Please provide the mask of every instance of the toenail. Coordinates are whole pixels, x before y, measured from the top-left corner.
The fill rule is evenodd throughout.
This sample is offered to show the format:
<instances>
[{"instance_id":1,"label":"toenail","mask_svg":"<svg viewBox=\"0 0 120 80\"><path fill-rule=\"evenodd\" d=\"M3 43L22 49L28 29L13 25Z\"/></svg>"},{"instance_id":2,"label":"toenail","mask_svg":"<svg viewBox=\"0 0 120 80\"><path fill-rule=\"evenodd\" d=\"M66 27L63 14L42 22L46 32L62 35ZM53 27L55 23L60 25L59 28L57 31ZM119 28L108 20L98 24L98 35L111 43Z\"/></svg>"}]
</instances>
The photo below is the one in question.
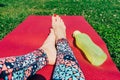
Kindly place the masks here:
<instances>
[{"instance_id":1,"label":"toenail","mask_svg":"<svg viewBox=\"0 0 120 80\"><path fill-rule=\"evenodd\" d=\"M54 17L58 16L56 15L58 14L54 14Z\"/></svg>"}]
</instances>

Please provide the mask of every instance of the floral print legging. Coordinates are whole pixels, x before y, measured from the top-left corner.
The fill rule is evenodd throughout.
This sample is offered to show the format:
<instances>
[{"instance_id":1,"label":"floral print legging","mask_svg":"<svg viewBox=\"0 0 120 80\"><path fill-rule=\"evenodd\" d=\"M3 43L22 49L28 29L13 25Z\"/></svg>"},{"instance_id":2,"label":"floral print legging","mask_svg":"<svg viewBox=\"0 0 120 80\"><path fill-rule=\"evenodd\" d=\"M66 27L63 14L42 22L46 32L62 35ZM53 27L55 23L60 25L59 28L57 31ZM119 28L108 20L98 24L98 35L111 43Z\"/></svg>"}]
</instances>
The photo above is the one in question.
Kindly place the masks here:
<instances>
[{"instance_id":1,"label":"floral print legging","mask_svg":"<svg viewBox=\"0 0 120 80\"><path fill-rule=\"evenodd\" d=\"M10 57L0 58L0 77L1 77L5 80L27 80L28 77L34 75L36 72L37 71L43 67L48 63L48 59L46 54L42 49L38 49L25 55L20 56L16 56ZM58 40L56 44L57 52L57 56L55 68L53 74L52 80L85 80L83 73L81 70L77 61L73 54L73 53L66 39L61 39L59 40Z\"/></svg>"}]
</instances>

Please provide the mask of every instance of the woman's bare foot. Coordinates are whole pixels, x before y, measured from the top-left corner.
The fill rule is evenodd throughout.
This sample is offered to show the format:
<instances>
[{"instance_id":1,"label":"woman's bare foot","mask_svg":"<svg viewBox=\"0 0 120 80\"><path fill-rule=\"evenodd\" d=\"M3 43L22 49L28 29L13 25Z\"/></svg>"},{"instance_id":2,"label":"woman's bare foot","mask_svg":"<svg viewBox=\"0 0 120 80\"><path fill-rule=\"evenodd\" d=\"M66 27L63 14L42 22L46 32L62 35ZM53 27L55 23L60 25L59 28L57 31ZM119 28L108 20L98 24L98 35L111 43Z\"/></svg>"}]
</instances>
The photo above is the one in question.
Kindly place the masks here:
<instances>
[{"instance_id":1,"label":"woman's bare foot","mask_svg":"<svg viewBox=\"0 0 120 80\"><path fill-rule=\"evenodd\" d=\"M49 63L49 64L54 65L55 63L56 58L56 54L55 41L55 36L53 28L52 30L51 28L49 36L47 38L43 44L40 49L43 49L46 53L48 57Z\"/></svg>"},{"instance_id":2,"label":"woman's bare foot","mask_svg":"<svg viewBox=\"0 0 120 80\"><path fill-rule=\"evenodd\" d=\"M65 38L66 40L66 27L62 19L57 15L53 15L52 18L52 26L54 30L55 34L56 42L58 39Z\"/></svg>"}]
</instances>

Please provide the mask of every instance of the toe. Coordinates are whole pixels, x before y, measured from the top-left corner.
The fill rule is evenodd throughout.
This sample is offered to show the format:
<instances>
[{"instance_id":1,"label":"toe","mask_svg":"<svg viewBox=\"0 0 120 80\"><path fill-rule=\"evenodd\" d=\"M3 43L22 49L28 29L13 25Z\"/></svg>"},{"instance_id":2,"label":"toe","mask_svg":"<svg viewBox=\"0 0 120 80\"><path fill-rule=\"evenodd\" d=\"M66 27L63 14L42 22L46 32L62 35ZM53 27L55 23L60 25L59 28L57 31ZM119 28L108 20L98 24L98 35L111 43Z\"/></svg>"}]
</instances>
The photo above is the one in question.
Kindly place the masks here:
<instances>
[{"instance_id":1,"label":"toe","mask_svg":"<svg viewBox=\"0 0 120 80\"><path fill-rule=\"evenodd\" d=\"M52 21L54 24L55 21L55 17L53 15L52 17Z\"/></svg>"},{"instance_id":2,"label":"toe","mask_svg":"<svg viewBox=\"0 0 120 80\"><path fill-rule=\"evenodd\" d=\"M53 15L52 18L52 27L55 28L57 21L57 17Z\"/></svg>"},{"instance_id":3,"label":"toe","mask_svg":"<svg viewBox=\"0 0 120 80\"><path fill-rule=\"evenodd\" d=\"M57 22L60 22L61 18L60 19L59 15L56 16Z\"/></svg>"}]
</instances>

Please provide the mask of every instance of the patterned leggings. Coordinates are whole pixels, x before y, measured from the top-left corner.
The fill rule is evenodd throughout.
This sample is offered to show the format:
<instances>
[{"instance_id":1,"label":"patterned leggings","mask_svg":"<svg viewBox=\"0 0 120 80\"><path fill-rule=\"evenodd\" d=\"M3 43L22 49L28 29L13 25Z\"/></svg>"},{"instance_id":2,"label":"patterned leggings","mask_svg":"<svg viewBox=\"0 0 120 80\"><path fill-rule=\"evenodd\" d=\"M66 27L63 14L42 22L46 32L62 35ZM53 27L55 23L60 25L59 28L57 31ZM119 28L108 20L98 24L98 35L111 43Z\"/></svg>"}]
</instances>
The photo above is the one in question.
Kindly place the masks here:
<instances>
[{"instance_id":1,"label":"patterned leggings","mask_svg":"<svg viewBox=\"0 0 120 80\"><path fill-rule=\"evenodd\" d=\"M0 58L0 77L4 79L5 80L27 80L28 77L35 74L36 72L37 71L47 64L48 60L47 61L47 56L44 52L43 50L38 50L40 49L36 50L32 52L25 55L21 56L12 57Z\"/></svg>"},{"instance_id":2,"label":"patterned leggings","mask_svg":"<svg viewBox=\"0 0 120 80\"><path fill-rule=\"evenodd\" d=\"M48 63L48 59L46 54L42 49L38 49L32 52L22 56L18 56L10 57L0 58L0 77L1 77L5 80L27 80L28 77L34 75L36 72L37 71L43 67ZM56 45L57 45L57 55L56 66L54 70L53 76L53 80L72 80L70 79L75 80L85 80L84 76L81 70L80 69L80 68L77 61L76 60L71 49L68 44L68 43L66 39L62 39L58 40L58 41Z\"/></svg>"},{"instance_id":3,"label":"patterned leggings","mask_svg":"<svg viewBox=\"0 0 120 80\"><path fill-rule=\"evenodd\" d=\"M56 64L53 75L53 80L85 80L83 73L80 69L79 65L70 47L67 40L65 39L62 39L58 40L58 41L56 45L57 47L57 59Z\"/></svg>"}]
</instances>

